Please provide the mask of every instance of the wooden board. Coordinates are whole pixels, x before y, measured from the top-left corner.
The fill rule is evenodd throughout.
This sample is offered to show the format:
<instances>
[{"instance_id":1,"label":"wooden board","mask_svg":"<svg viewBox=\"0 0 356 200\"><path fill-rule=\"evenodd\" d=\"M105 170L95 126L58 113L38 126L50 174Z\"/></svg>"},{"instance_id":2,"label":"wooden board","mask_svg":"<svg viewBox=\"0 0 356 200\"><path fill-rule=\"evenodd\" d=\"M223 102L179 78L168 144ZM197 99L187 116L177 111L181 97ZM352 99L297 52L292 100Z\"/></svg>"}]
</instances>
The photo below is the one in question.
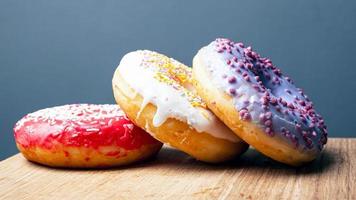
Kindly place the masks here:
<instances>
[{"instance_id":1,"label":"wooden board","mask_svg":"<svg viewBox=\"0 0 356 200\"><path fill-rule=\"evenodd\" d=\"M174 149L168 148L163 148L157 158L150 161L129 167L106 170L76 170L54 169L34 164L27 161L19 154L0 162L0 199L125 199L304 199L356 199L356 139L330 139L327 147L316 161L306 166L296 169L274 162L251 149L240 158L232 162L219 165L210 165L199 162Z\"/></svg>"}]
</instances>

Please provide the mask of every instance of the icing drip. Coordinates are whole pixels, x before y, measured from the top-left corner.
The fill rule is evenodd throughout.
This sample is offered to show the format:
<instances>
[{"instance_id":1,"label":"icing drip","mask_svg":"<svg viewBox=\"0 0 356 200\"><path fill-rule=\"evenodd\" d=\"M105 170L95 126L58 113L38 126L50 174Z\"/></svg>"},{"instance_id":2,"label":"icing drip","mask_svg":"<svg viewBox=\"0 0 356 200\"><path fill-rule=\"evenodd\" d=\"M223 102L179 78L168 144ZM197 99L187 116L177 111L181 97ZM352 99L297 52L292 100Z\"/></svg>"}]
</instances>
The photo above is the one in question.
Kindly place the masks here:
<instances>
[{"instance_id":1,"label":"icing drip","mask_svg":"<svg viewBox=\"0 0 356 200\"><path fill-rule=\"evenodd\" d=\"M296 148L321 150L327 139L327 130L324 121L320 115L316 113L311 102L301 89L297 88L293 83L289 77L283 75L280 70L272 64L271 60L261 57L249 47L245 47L242 43L235 43L227 39L217 39L201 50L197 53L207 67L212 79L213 83L232 97L234 105L239 112L239 116L241 120L251 121L261 127L266 133L272 137L277 134L286 140L292 143Z\"/></svg>"},{"instance_id":2,"label":"icing drip","mask_svg":"<svg viewBox=\"0 0 356 200\"><path fill-rule=\"evenodd\" d=\"M123 79L138 93L143 97L140 113L149 102L158 107L153 119L153 125L157 127L161 125L169 118L174 118L187 123L199 132L205 132L215 137L225 139L230 141L237 142L238 140L234 133L229 129L209 111L207 110L204 102L195 93L189 86L191 83L191 69L175 60L154 52L145 50L143 51L137 51L126 54L122 59L118 68Z\"/></svg>"}]
</instances>

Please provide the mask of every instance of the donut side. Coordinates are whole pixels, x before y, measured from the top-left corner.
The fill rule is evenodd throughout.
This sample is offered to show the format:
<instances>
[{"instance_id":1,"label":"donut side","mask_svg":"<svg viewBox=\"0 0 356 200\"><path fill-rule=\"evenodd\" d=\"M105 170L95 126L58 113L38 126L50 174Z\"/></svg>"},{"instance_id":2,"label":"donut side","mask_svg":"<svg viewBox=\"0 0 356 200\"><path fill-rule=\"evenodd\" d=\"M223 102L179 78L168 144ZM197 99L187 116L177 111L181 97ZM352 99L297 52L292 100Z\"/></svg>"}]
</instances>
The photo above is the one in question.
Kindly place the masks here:
<instances>
[{"instance_id":1,"label":"donut side","mask_svg":"<svg viewBox=\"0 0 356 200\"><path fill-rule=\"evenodd\" d=\"M17 147L22 154L27 160L44 165L53 167L70 168L108 168L118 166L122 166L146 160L156 155L161 148L162 144L155 144L143 145L137 149L128 150L114 145L112 146L104 146L98 149L89 148L81 147L72 147L64 145L59 143L55 145L52 149L48 149L35 146L31 147L27 147L20 144L16 143Z\"/></svg>"},{"instance_id":2,"label":"donut side","mask_svg":"<svg viewBox=\"0 0 356 200\"><path fill-rule=\"evenodd\" d=\"M224 139L214 137L210 134L203 132L198 132L186 123L180 120L169 118L162 124L158 127L153 124L154 117L157 111L157 107L149 102L144 108L141 108L143 101L143 97L130 87L121 76L118 70L114 73L113 84L113 90L116 101L132 121L138 126L144 129L158 140L183 151L197 159L205 162L216 163L229 160L244 152L247 148L247 144L240 142L235 143Z\"/></svg>"},{"instance_id":3,"label":"donut side","mask_svg":"<svg viewBox=\"0 0 356 200\"><path fill-rule=\"evenodd\" d=\"M195 80L195 86L199 95L203 98L209 108L230 128L242 139L265 155L283 163L289 164L294 166L298 166L314 159L318 154L318 152L314 150L307 150L301 151L278 136L270 137L258 126L250 122L239 119L240 114L234 105L232 98L223 91L216 87L212 81L212 77L207 70L207 66L197 53L193 60L193 77Z\"/></svg>"}]
</instances>

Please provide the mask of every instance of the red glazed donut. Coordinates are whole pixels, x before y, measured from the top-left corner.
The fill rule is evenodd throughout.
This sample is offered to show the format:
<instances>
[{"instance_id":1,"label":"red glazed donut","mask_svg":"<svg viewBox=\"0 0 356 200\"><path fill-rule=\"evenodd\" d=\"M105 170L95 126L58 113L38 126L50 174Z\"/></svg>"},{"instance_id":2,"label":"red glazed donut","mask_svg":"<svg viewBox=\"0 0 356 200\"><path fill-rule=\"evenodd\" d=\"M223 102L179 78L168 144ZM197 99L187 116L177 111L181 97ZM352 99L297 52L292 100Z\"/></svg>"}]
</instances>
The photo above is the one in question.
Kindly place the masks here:
<instances>
[{"instance_id":1,"label":"red glazed donut","mask_svg":"<svg viewBox=\"0 0 356 200\"><path fill-rule=\"evenodd\" d=\"M249 47L244 47L243 43L235 43L227 39L217 39L199 50L193 61L193 70L197 91L213 112L242 139L266 155L278 161L292 165L298 165L312 160L319 154L327 140L327 131L323 119L314 109L312 103L302 90L296 87L289 77L282 74L280 69L273 65L271 60L262 57Z\"/></svg>"},{"instance_id":2,"label":"red glazed donut","mask_svg":"<svg viewBox=\"0 0 356 200\"><path fill-rule=\"evenodd\" d=\"M153 138L143 130L133 124L125 115L117 105L73 104L44 109L27 115L19 121L17 123L14 128L14 134L17 146L20 151L28 160L50 166L61 167L76 167L80 168L107 167L123 165L145 159L156 154L160 149L162 144Z\"/></svg>"}]
</instances>

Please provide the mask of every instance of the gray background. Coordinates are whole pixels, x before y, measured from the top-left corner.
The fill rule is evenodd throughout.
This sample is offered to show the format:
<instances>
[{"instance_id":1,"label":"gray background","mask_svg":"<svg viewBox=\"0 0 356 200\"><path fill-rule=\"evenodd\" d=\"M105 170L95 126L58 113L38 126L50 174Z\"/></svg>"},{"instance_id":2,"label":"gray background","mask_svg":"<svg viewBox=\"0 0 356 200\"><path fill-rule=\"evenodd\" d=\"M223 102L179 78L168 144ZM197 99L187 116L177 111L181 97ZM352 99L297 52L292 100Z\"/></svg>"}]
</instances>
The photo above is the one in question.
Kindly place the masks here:
<instances>
[{"instance_id":1,"label":"gray background","mask_svg":"<svg viewBox=\"0 0 356 200\"><path fill-rule=\"evenodd\" d=\"M284 73L292 77L299 87L302 87L315 103L317 109L324 117L329 128L330 135L334 137L355 137L356 122L355 117L356 103L356 67L354 59L356 52L356 1L309 0L288 1L284 0L264 1L247 0L241 1L182 1L152 0L148 1L120 0L93 1L39 0L0 0L0 160L17 152L14 142L12 128L15 122L27 113L43 108L62 104L86 102L91 103L114 103L111 88L111 80L113 72L121 58L127 52L138 49L150 49L164 53L190 65L192 58L199 48L217 37L226 37L252 45L256 51L271 58L275 64L281 68Z\"/></svg>"}]
</instances>

